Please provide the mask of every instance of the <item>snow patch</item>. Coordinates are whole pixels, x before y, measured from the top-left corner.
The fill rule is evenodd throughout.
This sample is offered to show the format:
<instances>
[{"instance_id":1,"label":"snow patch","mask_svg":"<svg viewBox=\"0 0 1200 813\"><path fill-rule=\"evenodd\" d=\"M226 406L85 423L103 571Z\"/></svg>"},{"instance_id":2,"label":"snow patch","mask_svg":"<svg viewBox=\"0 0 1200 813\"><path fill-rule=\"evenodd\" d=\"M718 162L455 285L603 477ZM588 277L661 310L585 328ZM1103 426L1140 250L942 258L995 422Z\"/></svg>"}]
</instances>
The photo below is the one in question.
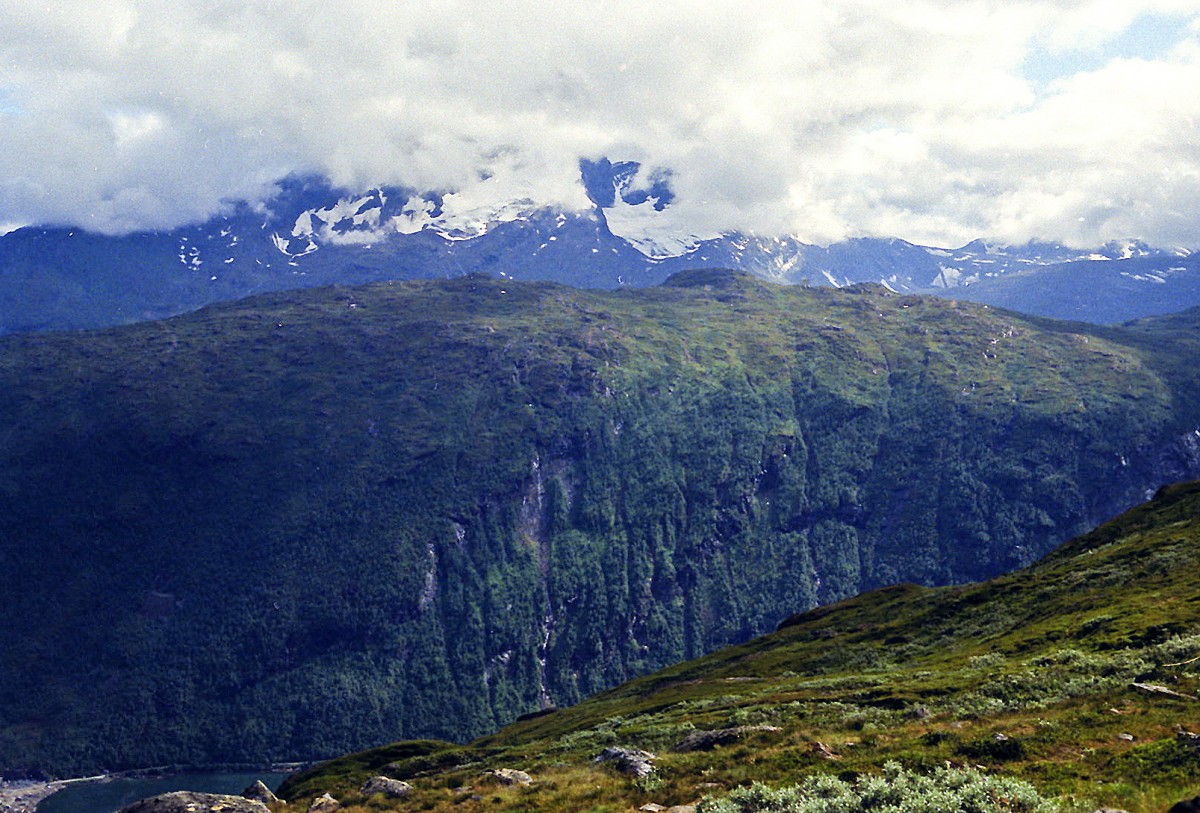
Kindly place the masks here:
<instances>
[{"instance_id":1,"label":"snow patch","mask_svg":"<svg viewBox=\"0 0 1200 813\"><path fill-rule=\"evenodd\" d=\"M645 202L635 205L627 203L618 194L612 207L603 209L611 233L623 239L644 255L652 259L664 259L683 256L695 251L702 241L720 237L720 233L703 234L680 229L674 219L655 209L656 199L648 198Z\"/></svg>"},{"instance_id":2,"label":"snow patch","mask_svg":"<svg viewBox=\"0 0 1200 813\"><path fill-rule=\"evenodd\" d=\"M961 269L952 266L944 265L939 265L939 273L932 283L933 287L947 289L958 286L962 275Z\"/></svg>"},{"instance_id":3,"label":"snow patch","mask_svg":"<svg viewBox=\"0 0 1200 813\"><path fill-rule=\"evenodd\" d=\"M433 213L435 209L434 203L419 196L411 196L403 207L400 214L392 218L389 224L390 228L399 233L406 235L416 233L434 224Z\"/></svg>"}]
</instances>

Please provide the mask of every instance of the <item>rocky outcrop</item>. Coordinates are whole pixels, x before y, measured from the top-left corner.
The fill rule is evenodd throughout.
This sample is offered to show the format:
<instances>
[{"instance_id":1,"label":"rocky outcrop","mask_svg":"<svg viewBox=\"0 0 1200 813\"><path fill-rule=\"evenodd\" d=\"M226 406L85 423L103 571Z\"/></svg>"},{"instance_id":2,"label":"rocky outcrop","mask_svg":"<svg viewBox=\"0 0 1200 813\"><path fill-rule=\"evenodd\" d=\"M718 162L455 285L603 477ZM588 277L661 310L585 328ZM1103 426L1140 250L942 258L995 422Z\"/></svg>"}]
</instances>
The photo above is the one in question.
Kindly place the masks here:
<instances>
[{"instance_id":1,"label":"rocky outcrop","mask_svg":"<svg viewBox=\"0 0 1200 813\"><path fill-rule=\"evenodd\" d=\"M310 804L308 808L308 813L332 813L340 808L341 804L328 793L326 793L321 796L314 799Z\"/></svg>"},{"instance_id":2,"label":"rocky outcrop","mask_svg":"<svg viewBox=\"0 0 1200 813\"><path fill-rule=\"evenodd\" d=\"M185 791L177 791L147 798L140 800L120 809L119 813L268 813L268 809L262 802L234 795L204 793Z\"/></svg>"},{"instance_id":3,"label":"rocky outcrop","mask_svg":"<svg viewBox=\"0 0 1200 813\"><path fill-rule=\"evenodd\" d=\"M486 772L486 775L496 779L500 784L507 785L519 785L526 786L532 784L532 778L527 772L515 769L503 768Z\"/></svg>"},{"instance_id":4,"label":"rocky outcrop","mask_svg":"<svg viewBox=\"0 0 1200 813\"><path fill-rule=\"evenodd\" d=\"M398 799L407 796L413 789L412 785L403 781L382 776L374 776L362 785L360 789L361 794L368 797L381 794L389 798Z\"/></svg>"},{"instance_id":5,"label":"rocky outcrop","mask_svg":"<svg viewBox=\"0 0 1200 813\"><path fill-rule=\"evenodd\" d=\"M594 759L598 763L605 763L610 764L619 772L640 778L650 775L655 769L653 762L657 758L655 754L627 747L613 746L605 749Z\"/></svg>"},{"instance_id":6,"label":"rocky outcrop","mask_svg":"<svg viewBox=\"0 0 1200 813\"><path fill-rule=\"evenodd\" d=\"M276 795L260 780L256 780L253 784L241 792L241 796L247 799L258 801L269 805L280 801Z\"/></svg>"}]
</instances>

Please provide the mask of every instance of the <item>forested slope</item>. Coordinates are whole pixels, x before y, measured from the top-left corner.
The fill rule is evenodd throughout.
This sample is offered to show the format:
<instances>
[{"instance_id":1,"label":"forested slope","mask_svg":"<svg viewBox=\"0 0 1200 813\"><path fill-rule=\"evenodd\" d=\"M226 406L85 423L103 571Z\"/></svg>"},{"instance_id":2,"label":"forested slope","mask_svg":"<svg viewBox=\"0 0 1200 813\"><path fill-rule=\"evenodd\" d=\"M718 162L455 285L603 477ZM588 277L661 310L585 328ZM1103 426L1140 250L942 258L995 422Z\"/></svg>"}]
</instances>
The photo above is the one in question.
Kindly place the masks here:
<instances>
[{"instance_id":1,"label":"forested slope","mask_svg":"<svg viewBox=\"0 0 1200 813\"><path fill-rule=\"evenodd\" d=\"M566 704L622 680L770 629L788 614L898 580L940 584L984 578L1028 563L1066 539L1197 468L1196 315L1121 331L1035 320L981 306L890 294L880 287L822 290L777 287L726 271L679 274L661 288L609 293L477 278L274 294L115 331L6 337L0 344L0 570L10 579L0 603L0 765L74 772L103 767L321 757L406 736L471 737L543 704Z\"/></svg>"},{"instance_id":2,"label":"forested slope","mask_svg":"<svg viewBox=\"0 0 1200 813\"><path fill-rule=\"evenodd\" d=\"M902 809L1030 811L1003 784L1019 778L1066 810L1124 809L1136 813L1158 813L1200 792L1200 737L1194 725L1200 666L1200 483L1165 486L1153 499L1063 546L1030 567L983 583L931 589L908 584L887 587L786 619L776 632L643 677L565 709L526 718L464 746L413 740L348 755L291 776L280 789L291 810L304 810L314 797L329 791L348 812L397 808L469 813L508 808L540 813L599 808L636 810L648 803L677 806L707 796L703 810L742 811L864 809L829 801L834 794L813 794L806 806L776 804L755 782L779 788L833 773L850 782L896 773L889 762L926 775L950 766L973 768L997 783L996 790L955 806L945 795L911 800ZM594 759L608 746L655 753L653 775L636 780ZM380 773L410 782L413 791L400 803L359 791L365 779ZM488 774L505 766L530 773L532 784L504 787ZM872 809L886 809L878 793Z\"/></svg>"}]
</instances>

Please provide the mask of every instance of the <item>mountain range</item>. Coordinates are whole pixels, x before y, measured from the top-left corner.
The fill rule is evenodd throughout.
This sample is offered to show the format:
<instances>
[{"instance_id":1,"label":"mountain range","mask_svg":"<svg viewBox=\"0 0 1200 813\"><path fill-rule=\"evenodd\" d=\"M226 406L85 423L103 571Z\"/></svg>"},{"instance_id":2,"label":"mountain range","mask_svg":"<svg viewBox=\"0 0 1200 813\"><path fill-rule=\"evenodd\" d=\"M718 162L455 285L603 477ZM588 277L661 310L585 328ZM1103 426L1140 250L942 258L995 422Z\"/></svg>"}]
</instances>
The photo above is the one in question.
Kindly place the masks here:
<instances>
[{"instance_id":1,"label":"mountain range","mask_svg":"<svg viewBox=\"0 0 1200 813\"><path fill-rule=\"evenodd\" d=\"M1200 475L1200 309L1113 328L1027 317L976 303L894 293L878 283L835 288L775 285L738 270L691 270L655 286L607 291L481 276L268 293L169 319L88 332L19 333L0 338L0 570L11 578L0 611L0 766L72 774L136 766L318 759L401 737L471 738L537 709L567 705L627 679L769 631L788 615L902 581L938 586L983 579L1024 566L1173 481Z\"/></svg>"},{"instance_id":2,"label":"mountain range","mask_svg":"<svg viewBox=\"0 0 1200 813\"><path fill-rule=\"evenodd\" d=\"M268 291L390 280L450 278L483 272L503 279L542 280L595 288L656 285L675 272L696 268L737 268L775 282L821 286L876 282L898 292L924 292L969 299L1037 315L1099 323L1116 323L1200 304L1200 255L1186 248L1158 249L1130 239L1083 251L1045 242L1005 247L976 241L954 249L920 246L896 239L858 238L823 247L807 244L793 236L690 232L674 220L670 176L644 176L638 163L602 160L581 162L581 180L592 206L574 212L540 208L531 200L496 200L484 180L472 189L447 194L388 187L357 191L335 188L319 177L288 177L267 204L230 203L225 213L205 223L164 232L103 236L75 228L22 228L0 237L0 333L104 327L178 315L208 304Z\"/></svg>"}]
</instances>

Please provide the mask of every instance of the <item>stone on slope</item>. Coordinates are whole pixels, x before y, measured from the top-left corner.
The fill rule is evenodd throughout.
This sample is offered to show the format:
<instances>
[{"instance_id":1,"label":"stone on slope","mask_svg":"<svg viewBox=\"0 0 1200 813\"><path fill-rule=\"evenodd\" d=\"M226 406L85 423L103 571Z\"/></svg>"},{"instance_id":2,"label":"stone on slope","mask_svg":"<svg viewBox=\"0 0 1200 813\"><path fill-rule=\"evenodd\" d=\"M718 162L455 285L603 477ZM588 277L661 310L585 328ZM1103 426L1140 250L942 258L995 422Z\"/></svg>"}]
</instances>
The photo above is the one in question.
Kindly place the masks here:
<instances>
[{"instance_id":1,"label":"stone on slope","mask_svg":"<svg viewBox=\"0 0 1200 813\"><path fill-rule=\"evenodd\" d=\"M142 799L120 809L119 813L268 813L268 809L262 802L234 795L204 793L185 791L176 791Z\"/></svg>"}]
</instances>

